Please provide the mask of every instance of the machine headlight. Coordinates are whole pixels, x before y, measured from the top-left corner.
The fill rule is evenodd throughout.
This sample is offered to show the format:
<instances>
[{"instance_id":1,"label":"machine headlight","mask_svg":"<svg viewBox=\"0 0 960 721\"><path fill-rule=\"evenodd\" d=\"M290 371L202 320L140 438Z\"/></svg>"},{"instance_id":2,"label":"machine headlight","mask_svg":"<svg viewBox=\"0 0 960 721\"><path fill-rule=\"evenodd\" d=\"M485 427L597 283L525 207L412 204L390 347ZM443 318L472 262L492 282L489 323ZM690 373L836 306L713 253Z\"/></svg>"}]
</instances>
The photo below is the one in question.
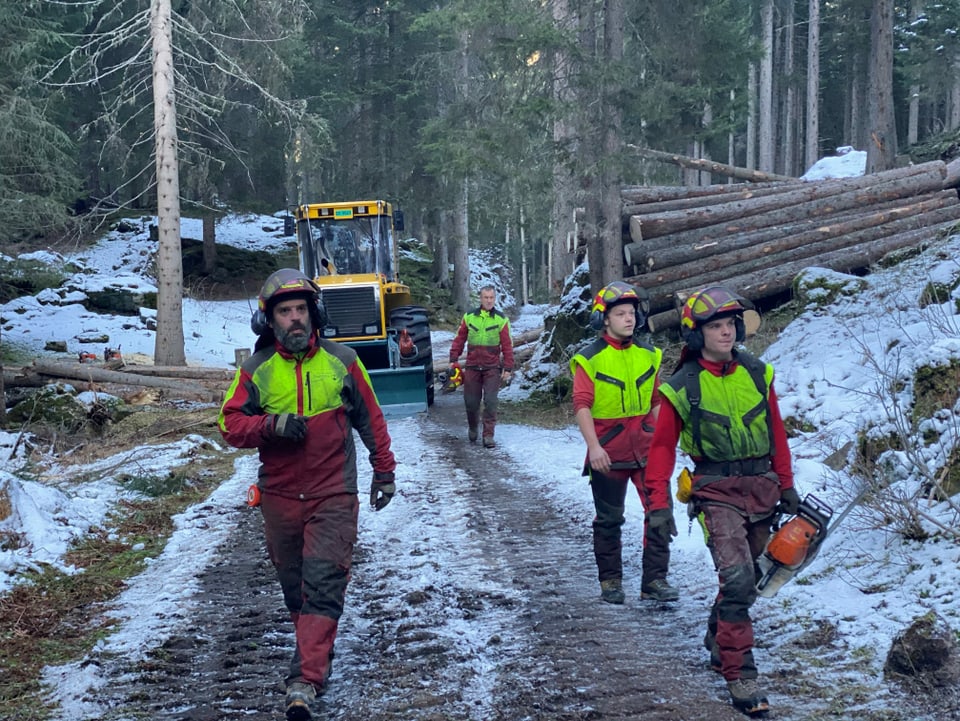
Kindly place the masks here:
<instances>
[{"instance_id":1,"label":"machine headlight","mask_svg":"<svg viewBox=\"0 0 960 721\"><path fill-rule=\"evenodd\" d=\"M363 326L363 333L366 335L373 335L378 333L379 329L378 324L371 324Z\"/></svg>"}]
</instances>

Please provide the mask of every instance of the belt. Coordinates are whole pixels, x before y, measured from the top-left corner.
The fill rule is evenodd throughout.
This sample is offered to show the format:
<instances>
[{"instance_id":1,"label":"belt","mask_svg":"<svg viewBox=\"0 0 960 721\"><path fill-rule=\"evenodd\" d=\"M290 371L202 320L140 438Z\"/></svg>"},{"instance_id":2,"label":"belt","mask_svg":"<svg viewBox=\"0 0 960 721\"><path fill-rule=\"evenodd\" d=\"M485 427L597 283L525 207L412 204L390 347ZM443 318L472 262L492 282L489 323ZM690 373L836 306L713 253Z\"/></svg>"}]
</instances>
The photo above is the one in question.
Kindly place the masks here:
<instances>
[{"instance_id":1,"label":"belt","mask_svg":"<svg viewBox=\"0 0 960 721\"><path fill-rule=\"evenodd\" d=\"M736 461L715 462L711 461L700 461L695 464L695 475L732 476L739 476L760 475L767 472L771 469L771 461L770 456L758 458L753 458Z\"/></svg>"}]
</instances>

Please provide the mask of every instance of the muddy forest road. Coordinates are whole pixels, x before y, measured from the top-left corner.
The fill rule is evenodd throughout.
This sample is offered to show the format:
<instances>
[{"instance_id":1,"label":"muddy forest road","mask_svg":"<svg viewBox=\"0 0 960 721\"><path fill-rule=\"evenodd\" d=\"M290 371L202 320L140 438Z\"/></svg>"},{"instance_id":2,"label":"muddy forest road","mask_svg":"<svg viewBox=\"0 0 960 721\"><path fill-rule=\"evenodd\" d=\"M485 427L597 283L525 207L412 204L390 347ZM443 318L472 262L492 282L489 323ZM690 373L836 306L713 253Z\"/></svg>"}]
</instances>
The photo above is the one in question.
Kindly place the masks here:
<instances>
[{"instance_id":1,"label":"muddy forest road","mask_svg":"<svg viewBox=\"0 0 960 721\"><path fill-rule=\"evenodd\" d=\"M492 451L466 442L461 396L437 396L437 404L423 416L394 423L394 451L415 477L400 478L401 491L388 508L376 515L363 503L360 536L329 689L317 702L315 718L348 721L570 721L590 719L662 721L739 721L746 717L731 709L723 680L709 670L701 643L705 616L715 590L712 575L703 576L703 559L686 560L675 553L671 579L683 591L676 605L639 601L639 518L628 510L624 559L628 603L617 607L600 602L588 520L552 505L541 491L551 476L525 477L512 463L504 443ZM293 645L293 634L273 571L265 556L259 512L244 510L214 564L202 574L202 592L170 623L178 626L170 638L133 665L118 658L101 664L100 674L109 680L91 700L102 710L88 718L186 721L283 719L283 677ZM773 708L768 718L795 721L834 716L818 707L816 685L787 672L762 649L762 629L758 629L758 657ZM857 715L857 719L909 719L887 707L885 715Z\"/></svg>"}]
</instances>

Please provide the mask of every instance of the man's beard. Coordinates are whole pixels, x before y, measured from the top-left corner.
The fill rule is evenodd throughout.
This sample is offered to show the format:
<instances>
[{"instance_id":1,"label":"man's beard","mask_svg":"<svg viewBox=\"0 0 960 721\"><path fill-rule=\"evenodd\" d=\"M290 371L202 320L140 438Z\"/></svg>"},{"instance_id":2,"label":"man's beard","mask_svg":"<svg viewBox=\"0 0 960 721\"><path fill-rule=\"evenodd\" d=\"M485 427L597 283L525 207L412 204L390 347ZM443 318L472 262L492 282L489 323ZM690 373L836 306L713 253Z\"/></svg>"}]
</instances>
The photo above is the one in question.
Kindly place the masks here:
<instances>
[{"instance_id":1,"label":"man's beard","mask_svg":"<svg viewBox=\"0 0 960 721\"><path fill-rule=\"evenodd\" d=\"M279 329L275 329L275 333L278 341L289 352L295 354L301 353L307 350L310 344L311 328L311 324L309 320L302 324L296 324L292 326L286 331ZM303 330L304 334L292 334L293 330Z\"/></svg>"}]
</instances>

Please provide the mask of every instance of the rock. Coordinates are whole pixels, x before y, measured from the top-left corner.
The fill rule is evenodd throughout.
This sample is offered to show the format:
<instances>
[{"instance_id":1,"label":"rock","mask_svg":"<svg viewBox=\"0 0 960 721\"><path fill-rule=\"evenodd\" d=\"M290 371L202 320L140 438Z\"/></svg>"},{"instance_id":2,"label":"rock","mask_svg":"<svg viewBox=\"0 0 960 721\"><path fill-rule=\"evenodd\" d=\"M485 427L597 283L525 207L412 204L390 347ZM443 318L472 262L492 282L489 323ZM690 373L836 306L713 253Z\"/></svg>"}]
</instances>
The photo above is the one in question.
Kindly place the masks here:
<instances>
[{"instance_id":1,"label":"rock","mask_svg":"<svg viewBox=\"0 0 960 721\"><path fill-rule=\"evenodd\" d=\"M47 341L45 344L44 349L48 351L59 352L64 352L64 354L68 350L66 341Z\"/></svg>"},{"instance_id":2,"label":"rock","mask_svg":"<svg viewBox=\"0 0 960 721\"><path fill-rule=\"evenodd\" d=\"M88 419L86 406L76 399L76 390L72 385L59 383L45 386L21 402L8 411L8 419L14 423L21 424L28 423L45 425L63 432L75 432L84 426Z\"/></svg>"},{"instance_id":3,"label":"rock","mask_svg":"<svg viewBox=\"0 0 960 721\"><path fill-rule=\"evenodd\" d=\"M960 682L960 656L954 632L946 621L932 611L914 621L905 631L894 639L885 662L884 673L887 678L921 685L925 688L951 687Z\"/></svg>"}]
</instances>

